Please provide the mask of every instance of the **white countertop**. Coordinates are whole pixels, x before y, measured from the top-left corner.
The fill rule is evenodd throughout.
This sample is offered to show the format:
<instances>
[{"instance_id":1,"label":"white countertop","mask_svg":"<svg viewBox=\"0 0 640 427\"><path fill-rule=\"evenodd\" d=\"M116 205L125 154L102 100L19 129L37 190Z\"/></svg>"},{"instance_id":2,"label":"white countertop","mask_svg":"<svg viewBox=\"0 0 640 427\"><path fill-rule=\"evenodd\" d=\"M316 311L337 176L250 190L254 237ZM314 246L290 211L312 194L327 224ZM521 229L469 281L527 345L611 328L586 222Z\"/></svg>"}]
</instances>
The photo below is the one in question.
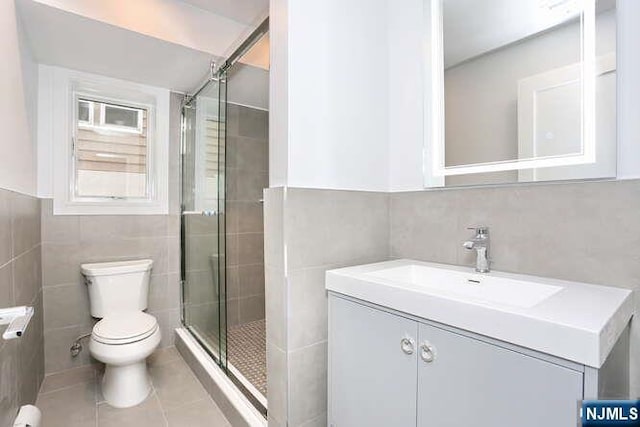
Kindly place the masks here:
<instances>
[{"instance_id":1,"label":"white countertop","mask_svg":"<svg viewBox=\"0 0 640 427\"><path fill-rule=\"evenodd\" d=\"M407 260L397 260L351 267L326 271L326 289L405 313L490 337L596 368L600 368L633 315L633 292L627 289L500 272L492 272L478 276L471 268ZM420 265L447 271L468 273L472 277L494 277L563 287L563 289L534 306L526 307L463 301L434 289L426 288L370 274L376 271L409 265Z\"/></svg>"}]
</instances>

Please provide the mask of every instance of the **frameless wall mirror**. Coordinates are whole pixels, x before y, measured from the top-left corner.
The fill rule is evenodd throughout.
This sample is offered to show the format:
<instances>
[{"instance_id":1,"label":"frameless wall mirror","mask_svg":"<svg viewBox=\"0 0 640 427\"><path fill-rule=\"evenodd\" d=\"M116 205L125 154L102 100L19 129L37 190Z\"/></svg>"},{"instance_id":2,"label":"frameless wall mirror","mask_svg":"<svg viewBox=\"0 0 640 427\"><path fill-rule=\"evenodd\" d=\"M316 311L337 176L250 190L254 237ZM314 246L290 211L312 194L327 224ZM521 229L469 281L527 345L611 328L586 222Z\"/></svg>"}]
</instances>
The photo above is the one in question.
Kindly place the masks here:
<instances>
[{"instance_id":1,"label":"frameless wall mirror","mask_svg":"<svg viewBox=\"0 0 640 427\"><path fill-rule=\"evenodd\" d=\"M425 136L425 180L428 187L604 178L616 177L616 1L609 0L425 0L426 21L429 27L426 48L427 63L426 118L428 132Z\"/></svg>"}]
</instances>

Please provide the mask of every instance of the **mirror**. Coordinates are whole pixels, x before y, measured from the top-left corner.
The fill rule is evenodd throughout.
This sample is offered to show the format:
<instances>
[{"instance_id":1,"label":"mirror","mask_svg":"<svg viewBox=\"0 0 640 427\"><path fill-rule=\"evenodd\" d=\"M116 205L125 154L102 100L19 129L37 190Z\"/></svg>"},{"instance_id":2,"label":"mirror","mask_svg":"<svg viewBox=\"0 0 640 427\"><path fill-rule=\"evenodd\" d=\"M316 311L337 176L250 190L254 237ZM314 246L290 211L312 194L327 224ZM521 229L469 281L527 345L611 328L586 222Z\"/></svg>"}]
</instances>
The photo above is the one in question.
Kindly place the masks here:
<instances>
[{"instance_id":1,"label":"mirror","mask_svg":"<svg viewBox=\"0 0 640 427\"><path fill-rule=\"evenodd\" d=\"M427 54L430 65L426 75L431 84L426 94L427 122L431 131L426 137L425 154L426 187L452 186L616 177L616 23L615 0L428 0L425 9L430 27Z\"/></svg>"}]
</instances>

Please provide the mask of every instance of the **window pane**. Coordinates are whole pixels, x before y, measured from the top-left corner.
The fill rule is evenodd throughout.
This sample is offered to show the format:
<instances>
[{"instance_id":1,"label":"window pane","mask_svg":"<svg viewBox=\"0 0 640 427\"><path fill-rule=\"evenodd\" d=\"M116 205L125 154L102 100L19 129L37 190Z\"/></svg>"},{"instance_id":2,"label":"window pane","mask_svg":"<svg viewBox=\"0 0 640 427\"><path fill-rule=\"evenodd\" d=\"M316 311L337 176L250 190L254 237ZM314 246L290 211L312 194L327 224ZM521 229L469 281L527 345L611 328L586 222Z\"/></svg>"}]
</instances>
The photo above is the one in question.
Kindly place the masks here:
<instances>
[{"instance_id":1,"label":"window pane","mask_svg":"<svg viewBox=\"0 0 640 427\"><path fill-rule=\"evenodd\" d=\"M90 103L83 101L79 101L78 106L78 120L81 122L89 122L90 120Z\"/></svg>"},{"instance_id":2,"label":"window pane","mask_svg":"<svg viewBox=\"0 0 640 427\"><path fill-rule=\"evenodd\" d=\"M104 120L106 125L112 125L138 129L138 115L141 110L135 109L136 110L122 108L115 106L109 105L105 105L105 111Z\"/></svg>"},{"instance_id":3,"label":"window pane","mask_svg":"<svg viewBox=\"0 0 640 427\"><path fill-rule=\"evenodd\" d=\"M114 115L109 116L113 122L103 125L96 123L91 127L80 127L76 123L75 166L76 173L75 192L76 197L140 198L147 198L148 193L147 184L148 165L147 161L148 149L147 128L146 129L148 111L143 109L128 110L107 104L94 101L95 111L99 111L103 108L107 117L109 111L115 111ZM124 126L118 123L126 123L126 118L130 116L132 112L135 117L135 129L138 125L137 115L142 113L142 128L140 132L132 132L127 128L119 129L113 125ZM117 118L122 116L124 122ZM126 113L118 116L121 111ZM81 120L79 111L78 120Z\"/></svg>"}]
</instances>

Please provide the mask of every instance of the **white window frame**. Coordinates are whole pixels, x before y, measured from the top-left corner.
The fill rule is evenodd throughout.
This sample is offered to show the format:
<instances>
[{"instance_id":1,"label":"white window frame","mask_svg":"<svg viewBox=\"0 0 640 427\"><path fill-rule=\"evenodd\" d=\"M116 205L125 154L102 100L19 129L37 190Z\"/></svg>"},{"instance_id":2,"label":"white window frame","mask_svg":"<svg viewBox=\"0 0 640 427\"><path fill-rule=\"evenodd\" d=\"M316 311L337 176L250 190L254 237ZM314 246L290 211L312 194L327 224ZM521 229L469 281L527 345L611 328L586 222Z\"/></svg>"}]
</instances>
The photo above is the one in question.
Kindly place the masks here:
<instances>
[{"instance_id":1,"label":"white window frame","mask_svg":"<svg viewBox=\"0 0 640 427\"><path fill-rule=\"evenodd\" d=\"M153 197L154 191L155 150L154 144L155 138L155 104L147 103L141 103L129 100L110 98L80 91L73 91L74 109L72 123L72 156L73 160L72 167L71 200L76 201L94 201L109 200L113 199L129 201L134 200L145 200ZM147 142L145 181L146 193L145 198L135 197L126 198L118 197L95 197L79 196L77 179L78 175L76 156L77 152L76 139L76 123L78 128L122 132L141 135L143 123L143 110L147 112L148 127L146 136ZM105 124L105 104L117 106L118 108L139 111L137 122L138 130L130 127ZM100 103L100 123L89 126L83 125L77 118L77 107L81 99L89 100L93 104ZM130 105L128 107L121 104Z\"/></svg>"},{"instance_id":2,"label":"white window frame","mask_svg":"<svg viewBox=\"0 0 640 427\"><path fill-rule=\"evenodd\" d=\"M50 166L53 184L52 193L54 215L129 215L168 214L168 186L169 106L170 94L169 90L56 67L45 66L40 68L39 125L39 151L43 157L49 152L52 159ZM84 97L110 103L119 102L134 106L144 106L149 113L148 122L148 198L112 198L100 197L92 198L75 196L75 182L74 135L76 127L78 97Z\"/></svg>"},{"instance_id":3,"label":"white window frame","mask_svg":"<svg viewBox=\"0 0 640 427\"><path fill-rule=\"evenodd\" d=\"M137 124L136 129L128 126L122 126L110 124L106 124L106 109L107 105L103 104L100 105L100 119L99 126L100 128L109 130L110 129L116 130L120 132L124 132L136 134L141 134L143 125L143 115L139 109L135 108L130 108L123 105L118 105L113 103L108 106L118 108L123 110L136 111L138 112L137 117ZM131 104L130 102L127 104Z\"/></svg>"}]
</instances>

